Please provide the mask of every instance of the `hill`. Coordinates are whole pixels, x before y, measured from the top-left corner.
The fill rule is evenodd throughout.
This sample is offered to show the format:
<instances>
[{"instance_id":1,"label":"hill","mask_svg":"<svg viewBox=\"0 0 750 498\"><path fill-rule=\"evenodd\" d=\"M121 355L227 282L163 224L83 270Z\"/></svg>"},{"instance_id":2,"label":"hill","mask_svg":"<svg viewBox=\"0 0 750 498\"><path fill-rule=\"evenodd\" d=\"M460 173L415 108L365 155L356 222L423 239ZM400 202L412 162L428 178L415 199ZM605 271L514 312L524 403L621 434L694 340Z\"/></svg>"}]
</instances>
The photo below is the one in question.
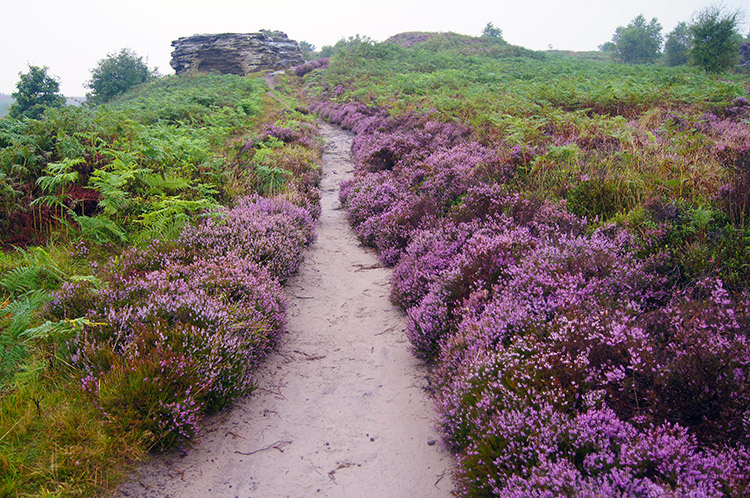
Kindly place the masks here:
<instances>
[{"instance_id":1,"label":"hill","mask_svg":"<svg viewBox=\"0 0 750 498\"><path fill-rule=\"evenodd\" d=\"M414 48L427 50L433 52L441 52L447 54L482 55L493 57L517 57L522 56L536 58L543 58L544 56L541 52L537 52L518 46L512 45L501 38L477 37L449 32L421 32L415 31L401 33L388 38L384 43L392 44L404 48Z\"/></svg>"}]
</instances>

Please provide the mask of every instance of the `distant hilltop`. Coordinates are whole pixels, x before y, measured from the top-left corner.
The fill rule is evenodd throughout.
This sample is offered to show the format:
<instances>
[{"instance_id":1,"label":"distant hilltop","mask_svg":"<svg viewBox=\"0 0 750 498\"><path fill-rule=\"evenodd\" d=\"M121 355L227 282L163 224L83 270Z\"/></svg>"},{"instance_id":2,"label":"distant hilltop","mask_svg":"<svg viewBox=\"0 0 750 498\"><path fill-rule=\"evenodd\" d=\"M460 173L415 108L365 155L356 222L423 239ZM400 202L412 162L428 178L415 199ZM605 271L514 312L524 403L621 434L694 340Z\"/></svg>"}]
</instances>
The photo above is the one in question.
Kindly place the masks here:
<instances>
[{"instance_id":1,"label":"distant hilltop","mask_svg":"<svg viewBox=\"0 0 750 498\"><path fill-rule=\"evenodd\" d=\"M430 51L469 55L483 55L501 58L506 57L528 57L540 59L544 58L544 54L518 46L511 45L500 36L485 36L477 37L449 32L405 32L390 37L383 42L406 48L418 48Z\"/></svg>"},{"instance_id":2,"label":"distant hilltop","mask_svg":"<svg viewBox=\"0 0 750 498\"><path fill-rule=\"evenodd\" d=\"M253 72L269 69L276 70L303 63L304 59L298 43L289 39L284 32L263 30L256 33L240 33L206 34L183 37L171 42L174 49L170 64L177 74L193 71L204 72L217 71L224 74L246 75Z\"/></svg>"}]
</instances>

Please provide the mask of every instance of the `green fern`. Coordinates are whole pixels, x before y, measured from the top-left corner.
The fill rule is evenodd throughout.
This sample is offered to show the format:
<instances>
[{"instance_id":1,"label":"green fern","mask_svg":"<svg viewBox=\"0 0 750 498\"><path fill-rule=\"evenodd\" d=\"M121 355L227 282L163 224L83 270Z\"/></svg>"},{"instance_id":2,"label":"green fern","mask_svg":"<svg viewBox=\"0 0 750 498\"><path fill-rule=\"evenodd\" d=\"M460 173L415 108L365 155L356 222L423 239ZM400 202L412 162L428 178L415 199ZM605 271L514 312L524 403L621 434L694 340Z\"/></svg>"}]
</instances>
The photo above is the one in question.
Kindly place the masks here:
<instances>
[{"instance_id":1,"label":"green fern","mask_svg":"<svg viewBox=\"0 0 750 498\"><path fill-rule=\"evenodd\" d=\"M23 255L20 265L6 272L0 280L0 287L4 288L13 298L33 290L48 289L56 286L64 279L64 274L54 262L48 253L42 247L35 247L28 250L17 249Z\"/></svg>"},{"instance_id":2,"label":"green fern","mask_svg":"<svg viewBox=\"0 0 750 498\"><path fill-rule=\"evenodd\" d=\"M116 243L123 243L127 240L125 231L115 222L101 215L93 217L72 213L73 220L78 224L79 236L84 239L101 244Z\"/></svg>"},{"instance_id":3,"label":"green fern","mask_svg":"<svg viewBox=\"0 0 750 498\"><path fill-rule=\"evenodd\" d=\"M164 194L181 191L190 187L193 181L177 176L173 176L150 173L144 173L138 176L138 179L148 187L145 192L145 196L151 196Z\"/></svg>"},{"instance_id":4,"label":"green fern","mask_svg":"<svg viewBox=\"0 0 750 498\"><path fill-rule=\"evenodd\" d=\"M99 204L106 216L118 220L122 215L134 202L128 189L131 181L135 179L137 175L148 174L151 170L143 168L136 168L133 163L126 163L118 158L108 165L107 169L103 168L96 170L91 176L89 183L100 193L101 197Z\"/></svg>"},{"instance_id":5,"label":"green fern","mask_svg":"<svg viewBox=\"0 0 750 498\"><path fill-rule=\"evenodd\" d=\"M6 333L13 337L17 337L31 325L34 313L40 309L49 299L49 293L45 290L32 290L23 294L5 306L2 310L4 321L7 320L5 329Z\"/></svg>"},{"instance_id":6,"label":"green fern","mask_svg":"<svg viewBox=\"0 0 750 498\"><path fill-rule=\"evenodd\" d=\"M23 294L13 301L0 307L0 384L6 383L8 379L12 377L26 357L26 346L21 336L30 327L38 311L49 301L49 294L44 290L32 290Z\"/></svg>"},{"instance_id":7,"label":"green fern","mask_svg":"<svg viewBox=\"0 0 750 498\"><path fill-rule=\"evenodd\" d=\"M215 203L208 199L201 199L193 201L185 200L175 196L172 196L158 201L152 206L152 210L140 216L138 222L143 228L136 238L140 242L156 239L172 239L177 237L185 224L197 213L216 207Z\"/></svg>"},{"instance_id":8,"label":"green fern","mask_svg":"<svg viewBox=\"0 0 750 498\"><path fill-rule=\"evenodd\" d=\"M273 196L282 193L286 190L286 186L287 178L293 174L290 171L276 167L261 165L257 165L255 169L255 175L258 180L256 188L260 194Z\"/></svg>"},{"instance_id":9,"label":"green fern","mask_svg":"<svg viewBox=\"0 0 750 498\"><path fill-rule=\"evenodd\" d=\"M45 171L48 175L40 176L35 183L41 187L43 191L51 193L59 189L64 192L65 188L70 184L78 180L80 174L76 171L71 171L72 167L86 162L82 159L73 159L65 158L61 163L49 163Z\"/></svg>"},{"instance_id":10,"label":"green fern","mask_svg":"<svg viewBox=\"0 0 750 498\"><path fill-rule=\"evenodd\" d=\"M99 323L92 322L84 317L73 319L67 319L56 322L47 321L42 325L32 328L27 329L20 334L21 337L27 340L52 339L65 339L75 337L75 335L83 330L84 326L103 325Z\"/></svg>"}]
</instances>

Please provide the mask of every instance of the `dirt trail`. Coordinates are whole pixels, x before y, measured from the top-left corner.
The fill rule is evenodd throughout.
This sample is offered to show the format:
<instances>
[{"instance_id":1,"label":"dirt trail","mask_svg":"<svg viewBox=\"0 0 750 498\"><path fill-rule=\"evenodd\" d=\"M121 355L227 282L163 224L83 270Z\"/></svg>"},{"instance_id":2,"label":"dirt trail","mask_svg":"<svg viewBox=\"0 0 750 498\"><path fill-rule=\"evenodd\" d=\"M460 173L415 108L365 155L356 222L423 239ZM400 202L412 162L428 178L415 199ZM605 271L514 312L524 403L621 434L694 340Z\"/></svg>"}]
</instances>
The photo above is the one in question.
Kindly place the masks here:
<instances>
[{"instance_id":1,"label":"dirt trail","mask_svg":"<svg viewBox=\"0 0 750 498\"><path fill-rule=\"evenodd\" d=\"M433 427L434 409L424 390L427 385L425 368L409 354L404 332L404 316L388 300L390 270L382 267L374 254L362 248L348 226L337 197L339 181L351 174L351 135L327 124L321 126L329 145L323 158L322 211L317 240L308 250L302 268L286 287L289 300L288 329L277 351L268 358L257 373L258 391L238 402L232 410L211 419L189 454L161 458L141 469L139 475L119 489L116 496L161 497L237 497L241 498L310 497L437 498L451 496L453 457L441 447Z\"/></svg>"}]
</instances>

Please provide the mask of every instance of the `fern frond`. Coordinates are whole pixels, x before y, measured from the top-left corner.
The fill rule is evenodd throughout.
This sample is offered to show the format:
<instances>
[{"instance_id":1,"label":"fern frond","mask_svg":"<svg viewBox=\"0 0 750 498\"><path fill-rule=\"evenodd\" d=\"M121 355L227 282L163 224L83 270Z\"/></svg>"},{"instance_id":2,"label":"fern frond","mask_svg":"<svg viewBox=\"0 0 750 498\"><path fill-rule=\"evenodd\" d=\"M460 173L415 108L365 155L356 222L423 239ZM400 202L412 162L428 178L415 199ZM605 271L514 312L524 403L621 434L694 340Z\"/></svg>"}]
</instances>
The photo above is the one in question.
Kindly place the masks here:
<instances>
[{"instance_id":1,"label":"fern frond","mask_svg":"<svg viewBox=\"0 0 750 498\"><path fill-rule=\"evenodd\" d=\"M101 280L96 277L92 275L75 275L68 278L69 281L74 282L87 282L93 285L95 289L101 289L103 284Z\"/></svg>"},{"instance_id":2,"label":"fern frond","mask_svg":"<svg viewBox=\"0 0 750 498\"><path fill-rule=\"evenodd\" d=\"M26 292L53 287L63 280L64 274L53 261L48 252L41 247L35 247L28 250L18 249L22 256L22 263L17 267L7 271L0 280L0 287L4 288L12 297L17 297Z\"/></svg>"},{"instance_id":3,"label":"fern frond","mask_svg":"<svg viewBox=\"0 0 750 498\"><path fill-rule=\"evenodd\" d=\"M82 158L75 159L65 158L61 163L48 163L45 172L47 175L41 176L36 180L36 184L40 186L46 192L51 192L70 183L77 181L79 177L79 172L70 170L73 166L85 163Z\"/></svg>"},{"instance_id":4,"label":"fern frond","mask_svg":"<svg viewBox=\"0 0 750 498\"><path fill-rule=\"evenodd\" d=\"M39 326L25 330L20 335L27 340L46 339L50 338L59 339L71 338L83 330L84 326L107 325L103 323L92 322L84 317L73 319L67 319L56 322L52 322L48 321Z\"/></svg>"},{"instance_id":5,"label":"fern frond","mask_svg":"<svg viewBox=\"0 0 750 498\"><path fill-rule=\"evenodd\" d=\"M177 176L162 175L153 173L146 173L138 176L138 179L148 187L145 193L146 196L153 196L167 193L180 191L190 187L193 181Z\"/></svg>"},{"instance_id":6,"label":"fern frond","mask_svg":"<svg viewBox=\"0 0 750 498\"><path fill-rule=\"evenodd\" d=\"M17 296L40 287L42 268L38 267L31 267L26 266L10 269L3 277L0 281L0 285L13 296Z\"/></svg>"},{"instance_id":7,"label":"fern frond","mask_svg":"<svg viewBox=\"0 0 750 498\"><path fill-rule=\"evenodd\" d=\"M172 196L154 203L154 210L140 216L137 222L144 227L137 237L139 242L157 238L169 239L176 238L184 225L195 214L212 208L217 205L209 199L185 200L175 196Z\"/></svg>"},{"instance_id":8,"label":"fern frond","mask_svg":"<svg viewBox=\"0 0 750 498\"><path fill-rule=\"evenodd\" d=\"M80 235L82 238L102 244L121 242L126 242L126 233L118 224L102 216L98 216L92 217L70 213L79 227Z\"/></svg>"},{"instance_id":9,"label":"fern frond","mask_svg":"<svg viewBox=\"0 0 750 498\"><path fill-rule=\"evenodd\" d=\"M4 320L7 320L6 333L13 337L17 337L30 326L36 312L42 308L49 301L49 294L43 290L34 290L25 293L6 306L2 311Z\"/></svg>"}]
</instances>

